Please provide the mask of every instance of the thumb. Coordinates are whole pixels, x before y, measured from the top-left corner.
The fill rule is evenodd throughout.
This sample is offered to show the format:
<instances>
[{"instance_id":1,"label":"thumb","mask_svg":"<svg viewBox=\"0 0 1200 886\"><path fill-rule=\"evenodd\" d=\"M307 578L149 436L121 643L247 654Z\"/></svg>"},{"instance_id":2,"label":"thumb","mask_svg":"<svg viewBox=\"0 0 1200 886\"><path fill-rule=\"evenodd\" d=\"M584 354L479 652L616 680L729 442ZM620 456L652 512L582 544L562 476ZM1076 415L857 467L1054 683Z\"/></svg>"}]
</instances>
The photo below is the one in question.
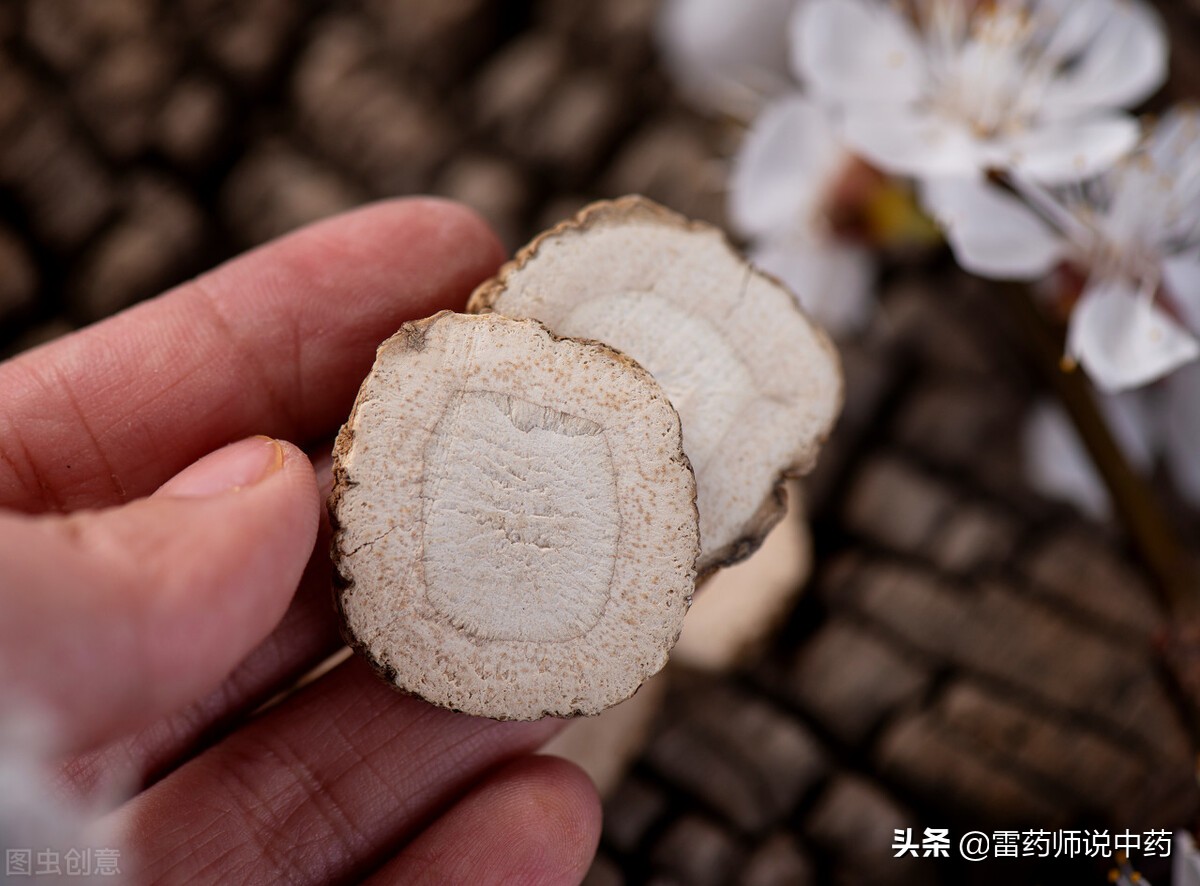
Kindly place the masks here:
<instances>
[{"instance_id":1,"label":"thumb","mask_svg":"<svg viewBox=\"0 0 1200 886\"><path fill-rule=\"evenodd\" d=\"M313 548L318 524L319 498L313 470L306 456L292 445L265 438L251 438L218 450L184 470L151 497L117 508L58 517L0 516L0 575L12 578L0 585L0 710L6 701L29 704L52 721L64 744L55 751L76 751L135 728L212 690L276 626L286 609Z\"/></svg>"}]
</instances>

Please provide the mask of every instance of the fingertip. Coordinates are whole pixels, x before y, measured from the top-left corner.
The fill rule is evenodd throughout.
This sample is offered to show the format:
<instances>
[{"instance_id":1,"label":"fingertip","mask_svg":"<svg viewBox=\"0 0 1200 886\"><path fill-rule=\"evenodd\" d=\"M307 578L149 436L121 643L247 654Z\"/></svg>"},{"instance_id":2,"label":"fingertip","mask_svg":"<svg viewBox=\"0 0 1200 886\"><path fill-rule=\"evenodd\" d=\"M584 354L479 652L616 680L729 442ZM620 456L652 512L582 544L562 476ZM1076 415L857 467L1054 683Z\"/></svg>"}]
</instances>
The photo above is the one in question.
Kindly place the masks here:
<instances>
[{"instance_id":1,"label":"fingertip","mask_svg":"<svg viewBox=\"0 0 1200 886\"><path fill-rule=\"evenodd\" d=\"M170 497L194 498L251 489L278 474L297 484L301 491L316 483L313 468L305 454L292 444L264 435L257 435L228 444L197 460L164 483L151 497L157 498Z\"/></svg>"},{"instance_id":2,"label":"fingertip","mask_svg":"<svg viewBox=\"0 0 1200 886\"><path fill-rule=\"evenodd\" d=\"M303 499L310 500L320 506L320 487L316 468L313 462L303 450L289 441L272 438L266 438L273 441L280 449L280 462L276 473L283 477ZM304 512L312 515L315 528L319 508L305 508Z\"/></svg>"},{"instance_id":3,"label":"fingertip","mask_svg":"<svg viewBox=\"0 0 1200 886\"><path fill-rule=\"evenodd\" d=\"M540 755L521 758L506 765L445 814L373 879L375 883L465 882L502 882L510 884L576 884L582 881L594 857L601 832L601 809L598 794L589 777L576 765L560 758Z\"/></svg>"},{"instance_id":4,"label":"fingertip","mask_svg":"<svg viewBox=\"0 0 1200 886\"><path fill-rule=\"evenodd\" d=\"M150 501L169 499L201 499L235 495L246 501L238 506L240 522L256 514L256 534L268 544L274 535L280 535L282 541L310 548L319 526L321 497L315 468L307 455L291 442L261 435L233 442L201 458L166 482L150 497Z\"/></svg>"},{"instance_id":5,"label":"fingertip","mask_svg":"<svg viewBox=\"0 0 1200 886\"><path fill-rule=\"evenodd\" d=\"M591 779L575 763L550 755L539 755L518 759L498 772L488 784L495 795L491 800L491 814L499 831L493 843L497 856L489 863L506 872L505 882L537 884L574 884L582 880L594 857L600 837L602 816L599 797Z\"/></svg>"},{"instance_id":6,"label":"fingertip","mask_svg":"<svg viewBox=\"0 0 1200 886\"><path fill-rule=\"evenodd\" d=\"M260 600L269 622L283 613L315 543L321 508L320 493L314 467L305 452L291 442L259 435L233 443L195 463L163 487L155 497L164 492L178 494L178 481L197 474L208 475L203 509L174 512L180 531L170 542L187 548L189 533L194 541L203 539L214 554L220 552L221 558L191 558L185 569L174 563L182 583L193 596L198 588L205 588L211 593L227 597L234 579ZM247 478L243 481L239 463Z\"/></svg>"},{"instance_id":7,"label":"fingertip","mask_svg":"<svg viewBox=\"0 0 1200 886\"><path fill-rule=\"evenodd\" d=\"M437 197L405 197L374 202L312 225L280 242L288 252L287 262L313 280L320 280L331 272L342 273L353 267L357 292L343 292L345 298L388 292L396 302L398 319L425 316L442 309L461 310L472 289L493 274L506 257L505 249L487 222L476 212L463 204Z\"/></svg>"},{"instance_id":8,"label":"fingertip","mask_svg":"<svg viewBox=\"0 0 1200 886\"><path fill-rule=\"evenodd\" d=\"M596 854L602 827L602 806L596 787L586 772L573 762L551 755L537 755L511 763L506 772L517 781L524 796L517 799L517 813L527 812L535 833L544 835L544 844L550 848L549 857L535 853L531 874L531 882L544 882L547 872L555 875L549 882L580 882Z\"/></svg>"},{"instance_id":9,"label":"fingertip","mask_svg":"<svg viewBox=\"0 0 1200 886\"><path fill-rule=\"evenodd\" d=\"M214 452L185 469L152 496L117 508L36 519L14 519L4 532L7 562L19 562L18 551L38 568L25 567L26 607L0 639L16 641L37 630L24 657L32 687L64 718L77 751L137 727L212 691L283 617L315 543L320 509L315 475L305 453L287 442L251 437Z\"/></svg>"},{"instance_id":10,"label":"fingertip","mask_svg":"<svg viewBox=\"0 0 1200 886\"><path fill-rule=\"evenodd\" d=\"M425 294L425 314L441 309L462 310L467 295L480 283L495 273L506 257L506 250L489 224L474 210L463 204L437 197L416 197L388 200L364 211L377 215L391 237L390 244L412 242L421 245L412 255L419 261L424 257L434 257L439 264L440 289ZM408 298L421 298L421 294L409 291Z\"/></svg>"},{"instance_id":11,"label":"fingertip","mask_svg":"<svg viewBox=\"0 0 1200 886\"><path fill-rule=\"evenodd\" d=\"M286 503L280 510L286 513L286 520L293 534L290 548L285 547L290 586L293 591L316 545L324 511L324 498L315 466L306 453L293 443L283 440L274 440L281 452L281 464L274 474L285 490ZM293 573L297 565L292 559L292 552L308 550L299 564L300 574ZM290 603L292 594L288 593L282 603L279 618Z\"/></svg>"},{"instance_id":12,"label":"fingertip","mask_svg":"<svg viewBox=\"0 0 1200 886\"><path fill-rule=\"evenodd\" d=\"M397 212L415 211L421 214L431 224L440 227L443 235L449 242L466 246L475 256L479 264L492 270L506 258L507 252L498 236L487 221L477 211L465 204L441 197L422 196L385 201L379 205L394 207Z\"/></svg>"},{"instance_id":13,"label":"fingertip","mask_svg":"<svg viewBox=\"0 0 1200 886\"><path fill-rule=\"evenodd\" d=\"M128 603L146 610L144 644L146 659L155 663L165 682L195 685L186 695L193 698L225 675L276 626L288 608L316 542L321 512L320 494L313 466L304 451L287 441L257 435L228 445L191 464L150 498L113 512L108 530L129 567L137 572L142 593L126 595Z\"/></svg>"}]
</instances>

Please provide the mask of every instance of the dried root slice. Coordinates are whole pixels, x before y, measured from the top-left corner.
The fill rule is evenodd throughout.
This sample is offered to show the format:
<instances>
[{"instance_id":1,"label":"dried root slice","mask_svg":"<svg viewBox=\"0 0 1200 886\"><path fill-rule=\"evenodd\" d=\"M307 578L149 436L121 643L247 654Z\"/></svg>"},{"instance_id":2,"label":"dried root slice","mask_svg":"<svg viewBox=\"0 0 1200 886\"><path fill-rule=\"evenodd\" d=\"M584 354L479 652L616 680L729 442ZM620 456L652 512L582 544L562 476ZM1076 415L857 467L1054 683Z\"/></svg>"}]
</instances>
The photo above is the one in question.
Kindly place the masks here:
<instances>
[{"instance_id":1,"label":"dried root slice","mask_svg":"<svg viewBox=\"0 0 1200 886\"><path fill-rule=\"evenodd\" d=\"M405 326L383 345L334 448L335 486L330 505L336 531L332 553L341 579L339 603L350 640L398 687L444 707L502 720L596 713L631 696L642 682L662 668L678 636L694 587L698 537L694 476L682 449L679 419L660 386L640 366L601 344L557 339L537 322L445 313Z\"/></svg>"},{"instance_id":2,"label":"dried root slice","mask_svg":"<svg viewBox=\"0 0 1200 886\"><path fill-rule=\"evenodd\" d=\"M794 296L776 280L748 266L716 228L688 220L643 198L630 197L595 204L535 240L471 297L470 310L541 320L557 335L603 341L638 361L660 382L681 417L686 451L697 475L701 536L701 573L748 556L785 511L782 478L809 470L841 407L842 383L837 353L823 332L803 314Z\"/></svg>"}]
</instances>

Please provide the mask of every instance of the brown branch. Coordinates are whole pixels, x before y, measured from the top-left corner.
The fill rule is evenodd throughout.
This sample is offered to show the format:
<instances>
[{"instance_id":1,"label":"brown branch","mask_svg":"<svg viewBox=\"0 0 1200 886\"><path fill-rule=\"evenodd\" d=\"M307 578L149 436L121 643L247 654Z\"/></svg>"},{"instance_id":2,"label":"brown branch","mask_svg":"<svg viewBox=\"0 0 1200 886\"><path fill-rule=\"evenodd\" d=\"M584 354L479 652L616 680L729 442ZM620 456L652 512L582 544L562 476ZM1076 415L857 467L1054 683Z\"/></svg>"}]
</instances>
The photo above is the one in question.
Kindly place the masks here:
<instances>
[{"instance_id":1,"label":"brown branch","mask_svg":"<svg viewBox=\"0 0 1200 886\"><path fill-rule=\"evenodd\" d=\"M1200 615L1200 576L1147 483L1131 466L1115 440L1082 373L1061 370L1062 343L1054 336L1025 285L1001 284L996 287L1004 291L1038 368L1065 408L1109 491L1121 519L1173 612L1177 615Z\"/></svg>"}]
</instances>

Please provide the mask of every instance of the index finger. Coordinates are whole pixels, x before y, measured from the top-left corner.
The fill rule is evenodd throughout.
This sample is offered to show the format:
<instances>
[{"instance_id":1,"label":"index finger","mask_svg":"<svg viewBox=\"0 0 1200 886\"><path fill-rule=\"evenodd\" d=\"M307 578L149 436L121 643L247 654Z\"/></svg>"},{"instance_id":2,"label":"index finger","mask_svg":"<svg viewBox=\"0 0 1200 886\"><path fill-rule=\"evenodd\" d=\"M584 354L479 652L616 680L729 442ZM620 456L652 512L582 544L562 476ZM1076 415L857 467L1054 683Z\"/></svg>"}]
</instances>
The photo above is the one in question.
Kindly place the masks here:
<instances>
[{"instance_id":1,"label":"index finger","mask_svg":"<svg viewBox=\"0 0 1200 886\"><path fill-rule=\"evenodd\" d=\"M356 389L372 363L376 346L406 320L461 306L473 287L497 268L503 249L485 224L467 209L439 200L411 199L378 204L321 222L253 251L177 289L73 335L0 364L0 506L29 511L64 510L109 505L149 493L188 464L232 440L258 433L301 442L330 433L346 416Z\"/></svg>"}]
</instances>

